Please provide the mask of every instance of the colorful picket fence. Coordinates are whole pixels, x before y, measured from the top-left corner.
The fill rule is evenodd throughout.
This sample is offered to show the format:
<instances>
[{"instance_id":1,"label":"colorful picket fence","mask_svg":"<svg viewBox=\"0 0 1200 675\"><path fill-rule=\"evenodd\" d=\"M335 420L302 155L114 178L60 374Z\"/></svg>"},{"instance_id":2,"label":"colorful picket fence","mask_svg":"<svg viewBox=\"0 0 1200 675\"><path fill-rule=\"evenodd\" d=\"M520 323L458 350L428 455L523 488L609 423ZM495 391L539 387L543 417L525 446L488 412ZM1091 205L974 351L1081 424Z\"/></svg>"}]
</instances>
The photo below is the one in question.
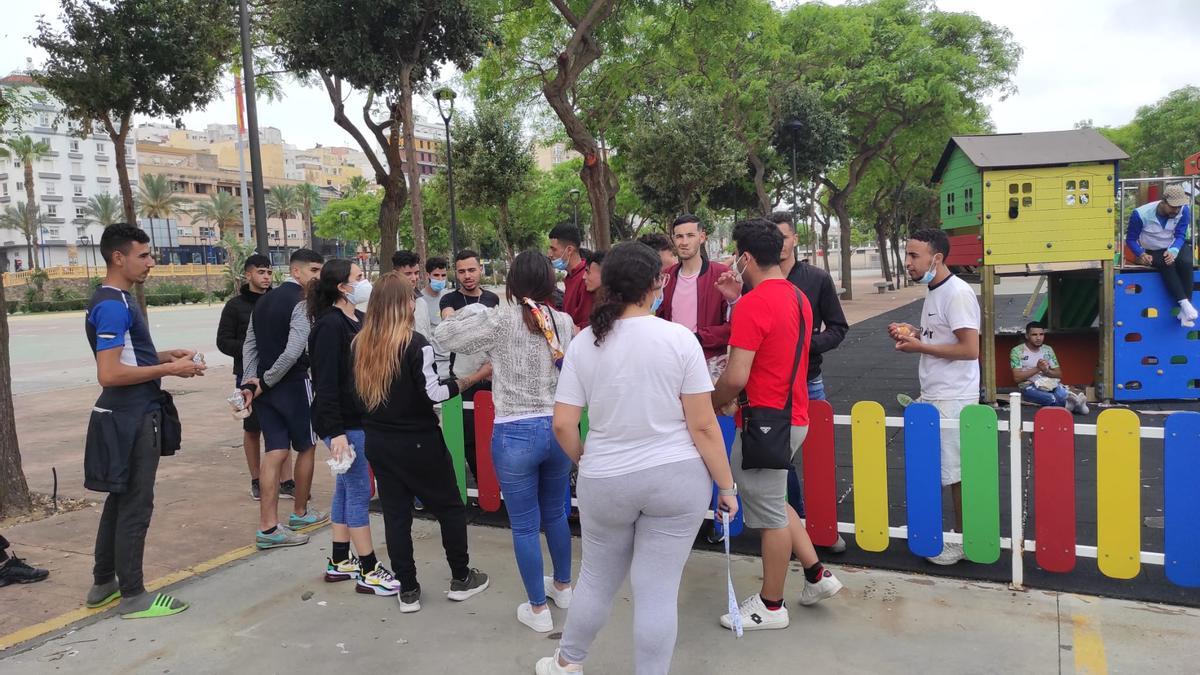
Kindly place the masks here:
<instances>
[{"instance_id":1,"label":"colorful picket fence","mask_svg":"<svg viewBox=\"0 0 1200 675\"><path fill-rule=\"evenodd\" d=\"M903 417L886 417L882 405L867 400L854 405L849 416L835 415L828 401L811 401L809 432L802 451L806 527L815 545L832 545L840 532L853 533L859 549L883 553L895 539L903 539L914 556L936 556L945 542L963 543L966 559L983 564L997 563L1006 548L1012 557L1012 586L1023 585L1023 554L1029 551L1043 570L1060 573L1073 572L1079 558L1095 558L1101 574L1114 579L1133 579L1144 564L1163 565L1169 581L1183 587L1200 586L1200 412L1179 412L1168 415L1164 427L1142 427L1136 413L1122 409L1104 410L1094 424L1076 424L1068 410L1042 407L1030 421L1023 420L1019 394L1011 394L1008 420L999 419L994 407L968 405L957 420L941 419L933 405L918 402L907 407ZM1141 439L1163 439L1164 467L1164 553L1141 551ZM1097 546L1078 545L1076 535L1075 437L1096 436ZM479 488L471 491L485 511L498 511L502 498L489 455L494 410L490 393L482 392L464 407L474 410ZM1034 540L1023 539L1024 495L1021 471L1009 471L1011 537L1001 537L999 434L1009 432L1009 466L1023 467L1022 437L1032 436ZM944 532L940 450L942 429L956 429L960 439L962 468L963 533ZM903 429L905 525L896 527L889 524L887 435L890 428ZM851 434L851 476L854 496L853 523L838 520L835 428L848 428ZM443 405L443 429L466 500L461 399ZM732 442L732 419L721 419L728 447ZM734 536L741 531L741 523L730 525Z\"/></svg>"}]
</instances>

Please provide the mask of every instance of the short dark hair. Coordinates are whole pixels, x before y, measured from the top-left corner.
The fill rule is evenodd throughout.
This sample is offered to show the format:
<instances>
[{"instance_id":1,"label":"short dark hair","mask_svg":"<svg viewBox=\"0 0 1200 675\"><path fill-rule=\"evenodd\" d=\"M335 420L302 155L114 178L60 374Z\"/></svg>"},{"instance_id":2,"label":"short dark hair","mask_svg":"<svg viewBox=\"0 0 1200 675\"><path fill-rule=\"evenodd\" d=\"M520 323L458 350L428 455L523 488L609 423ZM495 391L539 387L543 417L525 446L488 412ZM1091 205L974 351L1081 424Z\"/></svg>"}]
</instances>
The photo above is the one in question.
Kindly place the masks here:
<instances>
[{"instance_id":1,"label":"short dark hair","mask_svg":"<svg viewBox=\"0 0 1200 675\"><path fill-rule=\"evenodd\" d=\"M476 252L470 249L461 249L454 257L455 263L472 258L475 258L477 262L482 263L479 253Z\"/></svg>"},{"instance_id":2,"label":"short dark hair","mask_svg":"<svg viewBox=\"0 0 1200 675\"><path fill-rule=\"evenodd\" d=\"M579 228L570 223L565 222L557 225L551 229L548 235L549 238L575 245L577 248L581 246L582 238Z\"/></svg>"},{"instance_id":3,"label":"short dark hair","mask_svg":"<svg viewBox=\"0 0 1200 675\"><path fill-rule=\"evenodd\" d=\"M324 264L324 257L319 253L310 249L304 248L300 248L292 253L289 260L289 264L294 264L298 262L303 263L313 263Z\"/></svg>"},{"instance_id":4,"label":"short dark hair","mask_svg":"<svg viewBox=\"0 0 1200 675\"><path fill-rule=\"evenodd\" d=\"M674 250L669 239L665 234L658 232L650 232L640 236L637 241L646 245L657 251L664 251L673 252Z\"/></svg>"},{"instance_id":5,"label":"short dark hair","mask_svg":"<svg viewBox=\"0 0 1200 675\"><path fill-rule=\"evenodd\" d=\"M146 232L139 227L125 223L114 223L106 227L102 234L100 241L101 254L106 263L111 263L113 251L119 251L127 256L133 242L147 244L151 241Z\"/></svg>"},{"instance_id":6,"label":"short dark hair","mask_svg":"<svg viewBox=\"0 0 1200 675\"><path fill-rule=\"evenodd\" d=\"M272 266L270 259L266 255L260 254L253 254L246 258L243 268L243 272L258 268L271 268Z\"/></svg>"},{"instance_id":7,"label":"short dark hair","mask_svg":"<svg viewBox=\"0 0 1200 675\"><path fill-rule=\"evenodd\" d=\"M1032 321L1027 323L1025 327L1025 333L1027 336L1031 329L1038 328L1042 329L1044 331L1046 328L1045 324L1040 321Z\"/></svg>"},{"instance_id":8,"label":"short dark hair","mask_svg":"<svg viewBox=\"0 0 1200 675\"><path fill-rule=\"evenodd\" d=\"M790 211L774 211L766 217L766 220L776 225L782 224L786 223L794 234L796 230L795 225L795 217Z\"/></svg>"},{"instance_id":9,"label":"short dark hair","mask_svg":"<svg viewBox=\"0 0 1200 675\"><path fill-rule=\"evenodd\" d=\"M416 253L406 250L397 250L391 257L391 261L394 268L400 268L416 266L420 266L420 258Z\"/></svg>"},{"instance_id":10,"label":"short dark hair","mask_svg":"<svg viewBox=\"0 0 1200 675\"><path fill-rule=\"evenodd\" d=\"M783 235L778 229L776 225L768 220L759 218L743 221L737 224L733 233L733 238L736 243L737 254L750 253L754 258L758 266L762 268L778 265L781 261L781 253L784 241Z\"/></svg>"},{"instance_id":11,"label":"short dark hair","mask_svg":"<svg viewBox=\"0 0 1200 675\"><path fill-rule=\"evenodd\" d=\"M673 233L676 227L683 224L696 223L700 231L702 232L705 230L701 224L701 220L697 215L689 213L684 213L675 218L670 227L670 231Z\"/></svg>"},{"instance_id":12,"label":"short dark hair","mask_svg":"<svg viewBox=\"0 0 1200 675\"><path fill-rule=\"evenodd\" d=\"M602 265L606 254L605 251L589 251L583 257L587 265L595 264Z\"/></svg>"},{"instance_id":13,"label":"short dark hair","mask_svg":"<svg viewBox=\"0 0 1200 675\"><path fill-rule=\"evenodd\" d=\"M426 261L425 270L427 274L432 272L437 269L447 269L449 266L447 260L441 257L431 257Z\"/></svg>"},{"instance_id":14,"label":"short dark hair","mask_svg":"<svg viewBox=\"0 0 1200 675\"><path fill-rule=\"evenodd\" d=\"M944 258L949 256L950 250L950 243L948 235L943 230L931 228L926 228L911 233L908 238L914 240L929 244L934 254L941 253Z\"/></svg>"}]
</instances>

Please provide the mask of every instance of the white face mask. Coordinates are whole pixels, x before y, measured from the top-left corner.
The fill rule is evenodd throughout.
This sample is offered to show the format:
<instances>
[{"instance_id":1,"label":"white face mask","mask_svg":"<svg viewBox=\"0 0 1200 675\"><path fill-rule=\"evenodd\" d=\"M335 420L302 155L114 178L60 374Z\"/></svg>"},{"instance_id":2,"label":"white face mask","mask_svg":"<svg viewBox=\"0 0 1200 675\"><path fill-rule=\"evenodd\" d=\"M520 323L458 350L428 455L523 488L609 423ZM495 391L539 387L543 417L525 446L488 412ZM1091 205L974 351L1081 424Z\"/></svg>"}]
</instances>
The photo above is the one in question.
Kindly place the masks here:
<instances>
[{"instance_id":1,"label":"white face mask","mask_svg":"<svg viewBox=\"0 0 1200 675\"><path fill-rule=\"evenodd\" d=\"M351 284L352 289L350 293L344 293L347 300L354 305L359 305L367 302L372 291L372 285L370 281L365 278Z\"/></svg>"}]
</instances>

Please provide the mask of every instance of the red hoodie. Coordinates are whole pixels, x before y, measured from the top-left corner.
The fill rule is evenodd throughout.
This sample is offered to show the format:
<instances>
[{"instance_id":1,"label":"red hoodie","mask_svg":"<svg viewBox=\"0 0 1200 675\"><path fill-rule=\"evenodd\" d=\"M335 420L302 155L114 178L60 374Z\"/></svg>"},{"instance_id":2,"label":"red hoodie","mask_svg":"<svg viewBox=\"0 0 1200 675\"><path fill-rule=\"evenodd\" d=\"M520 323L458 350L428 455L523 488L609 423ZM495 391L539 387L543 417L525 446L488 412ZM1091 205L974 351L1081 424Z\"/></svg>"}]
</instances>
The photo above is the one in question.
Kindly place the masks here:
<instances>
[{"instance_id":1,"label":"red hoodie","mask_svg":"<svg viewBox=\"0 0 1200 675\"><path fill-rule=\"evenodd\" d=\"M697 292L697 328L696 335L704 351L706 359L726 353L730 335L730 326L726 318L728 306L722 294L716 287L716 283L721 274L728 270L727 266L704 259L696 282ZM672 300L682 264L676 264L667 270L668 280L663 292L663 301L657 315L665 320L672 320L671 312Z\"/></svg>"}]
</instances>

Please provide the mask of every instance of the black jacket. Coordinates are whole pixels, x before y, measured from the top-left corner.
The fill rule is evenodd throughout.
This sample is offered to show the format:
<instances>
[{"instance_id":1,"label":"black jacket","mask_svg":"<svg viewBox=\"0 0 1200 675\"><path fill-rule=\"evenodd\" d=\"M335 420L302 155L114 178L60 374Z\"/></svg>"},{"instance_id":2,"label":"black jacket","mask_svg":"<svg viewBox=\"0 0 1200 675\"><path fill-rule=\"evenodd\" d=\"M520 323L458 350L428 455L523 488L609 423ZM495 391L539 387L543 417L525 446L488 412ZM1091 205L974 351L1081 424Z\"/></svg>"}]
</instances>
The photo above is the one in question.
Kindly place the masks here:
<instances>
[{"instance_id":1,"label":"black jacket","mask_svg":"<svg viewBox=\"0 0 1200 675\"><path fill-rule=\"evenodd\" d=\"M234 361L233 372L240 379L243 373L243 345L250 320L256 303L264 294L252 292L247 285L243 285L238 293L228 300L223 309L217 330L216 345L220 352L232 357Z\"/></svg>"},{"instance_id":2,"label":"black jacket","mask_svg":"<svg viewBox=\"0 0 1200 675\"><path fill-rule=\"evenodd\" d=\"M341 310L335 308L325 312L315 320L309 336L308 348L314 392L311 408L311 422L313 429L320 438L334 437L343 434L346 429L362 429L362 409L356 394L353 377L353 359L351 349L352 340L360 329L364 314L356 309L357 323L350 321Z\"/></svg>"},{"instance_id":3,"label":"black jacket","mask_svg":"<svg viewBox=\"0 0 1200 675\"><path fill-rule=\"evenodd\" d=\"M786 278L807 296L811 304L813 333L811 343L807 378L811 381L821 375L822 353L836 349L844 339L849 327L831 277L827 272L806 262L797 261Z\"/></svg>"},{"instance_id":4,"label":"black jacket","mask_svg":"<svg viewBox=\"0 0 1200 675\"><path fill-rule=\"evenodd\" d=\"M364 413L363 428L369 432L386 434L424 432L439 430L439 418L433 406L460 394L454 379L443 382L439 381L434 366L434 351L427 339L419 333L413 333L411 341L402 355L399 372L390 385L390 393L387 401L377 409Z\"/></svg>"},{"instance_id":5,"label":"black jacket","mask_svg":"<svg viewBox=\"0 0 1200 675\"><path fill-rule=\"evenodd\" d=\"M86 435L84 464L86 489L102 492L123 493L128 489L130 458L147 409L146 397L128 396L111 389L105 389L93 407ZM159 392L156 410L160 410L159 449L161 456L174 455L181 445L181 423L171 395L164 390Z\"/></svg>"},{"instance_id":6,"label":"black jacket","mask_svg":"<svg viewBox=\"0 0 1200 675\"><path fill-rule=\"evenodd\" d=\"M256 303L252 315L257 355L257 372L246 374L259 379L264 389L284 381L308 377L309 363L306 348L302 351L286 372L274 382L269 382L265 376L287 349L293 328L293 312L304 299L304 288L290 278ZM248 351L244 344L243 359ZM307 323L301 323L305 329L309 328Z\"/></svg>"}]
</instances>

